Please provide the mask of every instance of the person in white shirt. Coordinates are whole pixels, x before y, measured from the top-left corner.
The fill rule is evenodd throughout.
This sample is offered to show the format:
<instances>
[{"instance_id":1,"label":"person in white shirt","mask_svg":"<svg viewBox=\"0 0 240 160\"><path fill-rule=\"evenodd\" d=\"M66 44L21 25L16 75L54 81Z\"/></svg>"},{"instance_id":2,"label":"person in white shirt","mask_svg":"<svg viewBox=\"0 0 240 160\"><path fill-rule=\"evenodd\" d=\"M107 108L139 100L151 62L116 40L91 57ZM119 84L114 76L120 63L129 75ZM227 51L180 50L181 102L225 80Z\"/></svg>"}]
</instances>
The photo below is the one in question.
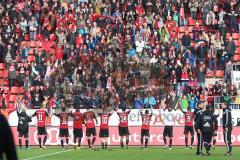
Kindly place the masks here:
<instances>
[{"instance_id":1,"label":"person in white shirt","mask_svg":"<svg viewBox=\"0 0 240 160\"><path fill-rule=\"evenodd\" d=\"M169 149L171 150L172 149L172 145L173 131L173 127L175 123L175 119L176 115L174 110L171 108L165 108L164 113L161 117L161 119L163 122L165 126L164 127L163 135L164 145L165 143L164 149L170 148ZM169 139L169 147L167 144L167 138L166 140L167 136Z\"/></svg>"},{"instance_id":2,"label":"person in white shirt","mask_svg":"<svg viewBox=\"0 0 240 160\"><path fill-rule=\"evenodd\" d=\"M136 44L136 51L138 54L139 56L140 52L141 54L145 46L145 41L143 41L141 37L137 39Z\"/></svg>"}]
</instances>

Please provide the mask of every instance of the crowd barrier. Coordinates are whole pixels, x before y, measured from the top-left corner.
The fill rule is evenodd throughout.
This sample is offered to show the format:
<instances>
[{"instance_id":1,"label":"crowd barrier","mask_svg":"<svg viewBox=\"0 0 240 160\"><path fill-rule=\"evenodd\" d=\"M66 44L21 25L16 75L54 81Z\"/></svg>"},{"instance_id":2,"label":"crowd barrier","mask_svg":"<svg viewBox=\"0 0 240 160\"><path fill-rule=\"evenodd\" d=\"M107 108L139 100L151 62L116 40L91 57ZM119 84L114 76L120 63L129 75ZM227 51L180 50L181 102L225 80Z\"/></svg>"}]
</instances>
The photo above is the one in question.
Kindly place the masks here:
<instances>
[{"instance_id":1,"label":"crowd barrier","mask_svg":"<svg viewBox=\"0 0 240 160\"><path fill-rule=\"evenodd\" d=\"M163 126L152 126L150 129L150 140L149 145L156 146L164 145L163 138ZM51 126L47 127L48 139L46 143L46 145L54 146L59 145L60 145L59 131L59 127L49 127ZM184 139L185 137L183 133L184 131L184 127L182 126L176 126L175 128L174 126L173 137L173 146L183 146L185 145L185 141ZM140 126L132 126L130 127L129 128L130 134L129 145L132 146L140 146L140 142L141 128ZM110 126L109 129L110 136L109 140L109 144L112 145L120 145L120 139L117 126ZM29 133L29 135L30 145L38 145L37 128L35 127L31 127ZM236 146L240 144L240 127L235 127L233 128L232 137L232 142L234 146ZM223 137L223 134L222 127L220 127L217 133L217 141L216 145L221 146L225 145ZM12 127L13 134L14 136L15 142L18 142L18 138L17 127ZM70 127L69 131L70 133L69 144L73 146L73 138L72 127ZM100 145L101 144L101 140L98 136L99 131L99 127L96 127L97 132L97 136L96 145ZM87 145L87 140L85 134L85 127L83 128L84 134L84 136L82 140L82 145ZM196 145L197 138L195 133L195 140L194 145ZM190 136L189 134L189 138L190 140Z\"/></svg>"}]
</instances>

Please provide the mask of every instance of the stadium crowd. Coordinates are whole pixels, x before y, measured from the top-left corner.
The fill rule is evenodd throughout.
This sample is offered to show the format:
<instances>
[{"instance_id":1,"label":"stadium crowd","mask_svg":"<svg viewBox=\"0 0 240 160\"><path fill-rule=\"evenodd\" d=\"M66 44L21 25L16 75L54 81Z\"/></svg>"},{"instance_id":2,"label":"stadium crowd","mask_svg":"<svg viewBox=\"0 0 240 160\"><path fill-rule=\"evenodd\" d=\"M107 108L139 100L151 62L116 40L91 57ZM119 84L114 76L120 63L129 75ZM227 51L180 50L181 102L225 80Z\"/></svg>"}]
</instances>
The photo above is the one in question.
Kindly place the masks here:
<instances>
[{"instance_id":1,"label":"stadium crowd","mask_svg":"<svg viewBox=\"0 0 240 160\"><path fill-rule=\"evenodd\" d=\"M240 2L235 0L114 0L3 0L0 3L0 74L1 82L0 109L13 108L11 104L16 101L20 104L24 104L29 108L39 108L43 106L59 108L66 106L80 109L89 106L99 108L103 104L120 108L124 106L131 106L136 109L144 107L160 108L166 105L173 108L179 103L184 108L190 107L194 109L198 101L214 95L228 97L238 95L238 88L231 83L231 72L233 63L240 60L240 15ZM212 86L206 86L206 77L221 78Z\"/></svg>"}]
</instances>

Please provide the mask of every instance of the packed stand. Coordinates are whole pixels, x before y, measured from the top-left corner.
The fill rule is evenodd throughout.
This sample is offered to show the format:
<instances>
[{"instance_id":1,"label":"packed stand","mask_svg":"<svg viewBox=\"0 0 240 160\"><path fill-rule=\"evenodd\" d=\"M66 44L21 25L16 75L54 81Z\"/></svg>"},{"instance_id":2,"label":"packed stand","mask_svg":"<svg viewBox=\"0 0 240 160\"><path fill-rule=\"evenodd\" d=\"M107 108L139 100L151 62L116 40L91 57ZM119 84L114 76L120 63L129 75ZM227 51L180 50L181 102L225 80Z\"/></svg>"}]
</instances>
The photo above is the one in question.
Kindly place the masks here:
<instances>
[{"instance_id":1,"label":"packed stand","mask_svg":"<svg viewBox=\"0 0 240 160\"><path fill-rule=\"evenodd\" d=\"M94 1L86 0L18 0L0 1L0 61L1 99L0 108L14 108L14 102L32 108L50 107L57 108L67 107L82 108L90 107L97 108L103 105L118 107L130 106L134 108L150 107L157 108L167 106L174 108L178 105L185 109L189 104L193 110L198 101L207 98L212 102L212 96L239 96L236 86L231 84L231 74L233 63L240 61L240 2L236 0L229 1L219 0L184 0L126 0L98 0ZM206 78L221 78L213 85L206 86Z\"/></svg>"}]
</instances>

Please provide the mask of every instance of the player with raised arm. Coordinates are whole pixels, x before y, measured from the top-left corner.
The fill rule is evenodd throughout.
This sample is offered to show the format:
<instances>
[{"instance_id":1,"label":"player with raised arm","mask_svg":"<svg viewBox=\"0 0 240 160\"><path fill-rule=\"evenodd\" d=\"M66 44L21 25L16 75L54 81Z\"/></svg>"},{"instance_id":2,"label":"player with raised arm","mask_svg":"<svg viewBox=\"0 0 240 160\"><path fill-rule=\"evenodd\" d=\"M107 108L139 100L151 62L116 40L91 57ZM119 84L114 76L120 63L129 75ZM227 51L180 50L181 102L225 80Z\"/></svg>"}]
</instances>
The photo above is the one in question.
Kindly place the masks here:
<instances>
[{"instance_id":1,"label":"player with raised arm","mask_svg":"<svg viewBox=\"0 0 240 160\"><path fill-rule=\"evenodd\" d=\"M21 150L22 148L22 137L26 138L25 139L25 143L26 149L29 149L29 122L32 122L31 117L28 116L25 109L22 109L21 112L19 108L17 109L18 121L18 125L17 129L19 133L19 145Z\"/></svg>"},{"instance_id":2,"label":"player with raised arm","mask_svg":"<svg viewBox=\"0 0 240 160\"><path fill-rule=\"evenodd\" d=\"M191 112L191 108L189 106L187 109L187 112L183 111L182 108L178 108L183 112L185 119L184 133L185 137L185 143L186 149L191 148L189 149L193 149L194 137L194 130L193 126L194 114L195 113ZM188 136L189 132L191 135L191 144L192 145L188 146Z\"/></svg>"},{"instance_id":3,"label":"player with raised arm","mask_svg":"<svg viewBox=\"0 0 240 160\"><path fill-rule=\"evenodd\" d=\"M61 144L63 150L64 148L64 139L65 137L66 145L65 149L68 149L69 139L69 134L68 123L68 119L70 115L71 114L67 112L65 107L62 108L62 113L56 114L55 112L54 115L59 117L60 119L60 129L59 136L61 139Z\"/></svg>"},{"instance_id":4,"label":"player with raised arm","mask_svg":"<svg viewBox=\"0 0 240 160\"><path fill-rule=\"evenodd\" d=\"M119 117L119 127L118 125L120 140L121 148L124 148L123 139L125 135L126 137L126 147L128 150L129 139L129 135L130 135L128 127L128 115L130 114L131 110L130 108L127 112L126 109L126 107L124 107L123 109L122 107L122 112L117 112L117 113Z\"/></svg>"},{"instance_id":5,"label":"player with raised arm","mask_svg":"<svg viewBox=\"0 0 240 160\"><path fill-rule=\"evenodd\" d=\"M80 149L82 137L83 137L83 133L82 126L84 121L84 117L82 113L81 113L79 109L76 109L76 111L70 115L73 117L73 126L74 130L73 128L74 142L74 149L78 149L76 148ZM78 143L77 145L77 141L78 139Z\"/></svg>"},{"instance_id":6,"label":"player with raised arm","mask_svg":"<svg viewBox=\"0 0 240 160\"><path fill-rule=\"evenodd\" d=\"M86 126L86 134L89 148L93 149L93 146L96 140L96 135L95 120L97 125L98 123L98 122L94 112L92 111L91 111L90 107L88 107L86 112L84 114L84 118ZM92 141L91 140L91 136L93 136Z\"/></svg>"},{"instance_id":7,"label":"player with raised arm","mask_svg":"<svg viewBox=\"0 0 240 160\"><path fill-rule=\"evenodd\" d=\"M38 136L39 147L42 149L46 149L45 144L47 140L46 122L47 118L49 115L45 109L40 109L38 110L31 116L34 117L36 116L37 120L37 124ZM42 136L43 138L43 144L42 141Z\"/></svg>"},{"instance_id":8,"label":"player with raised arm","mask_svg":"<svg viewBox=\"0 0 240 160\"><path fill-rule=\"evenodd\" d=\"M143 108L140 112L140 114L142 118L141 136L141 148L146 150L147 148L150 135L149 130L150 132L150 121L153 114L151 109L151 113L149 115L149 111L150 110L146 109L144 114L143 112ZM144 137L145 139L145 147L144 147L143 143L144 145Z\"/></svg>"},{"instance_id":9,"label":"player with raised arm","mask_svg":"<svg viewBox=\"0 0 240 160\"><path fill-rule=\"evenodd\" d=\"M101 139L102 145L102 149L105 149L106 150L108 146L109 132L109 127L108 125L110 116L113 114L113 110L110 112L108 112L107 108L103 108L103 112L101 114L98 110L98 114L100 117L100 129L99 136Z\"/></svg>"}]
</instances>

